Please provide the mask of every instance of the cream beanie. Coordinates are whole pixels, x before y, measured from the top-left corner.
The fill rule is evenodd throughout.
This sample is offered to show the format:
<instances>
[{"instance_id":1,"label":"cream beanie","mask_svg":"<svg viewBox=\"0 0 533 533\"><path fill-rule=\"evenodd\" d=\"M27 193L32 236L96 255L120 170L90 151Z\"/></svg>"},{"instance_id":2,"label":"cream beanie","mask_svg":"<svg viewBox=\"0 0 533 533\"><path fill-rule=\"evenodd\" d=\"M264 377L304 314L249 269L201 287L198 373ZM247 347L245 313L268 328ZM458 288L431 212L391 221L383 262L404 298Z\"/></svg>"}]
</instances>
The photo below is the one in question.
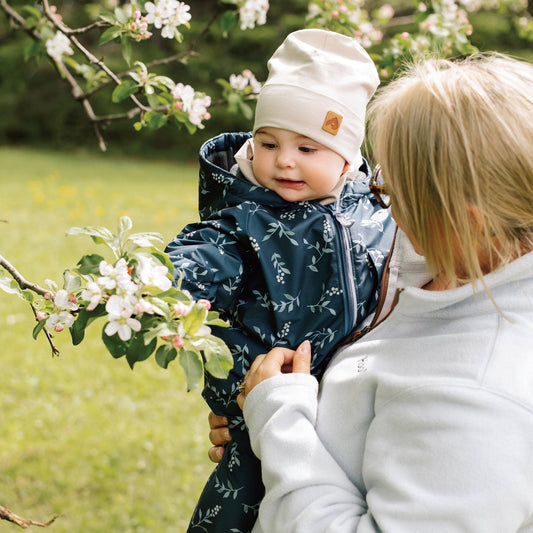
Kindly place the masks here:
<instances>
[{"instance_id":1,"label":"cream beanie","mask_svg":"<svg viewBox=\"0 0 533 533\"><path fill-rule=\"evenodd\" d=\"M310 138L336 152L357 169L361 162L360 148L365 135L365 113L368 102L379 84L379 80L374 63L355 39L330 31L318 29L306 29L290 33L268 62L269 76L259 94L256 111L253 132L262 127L276 127L290 130Z\"/></svg>"}]
</instances>

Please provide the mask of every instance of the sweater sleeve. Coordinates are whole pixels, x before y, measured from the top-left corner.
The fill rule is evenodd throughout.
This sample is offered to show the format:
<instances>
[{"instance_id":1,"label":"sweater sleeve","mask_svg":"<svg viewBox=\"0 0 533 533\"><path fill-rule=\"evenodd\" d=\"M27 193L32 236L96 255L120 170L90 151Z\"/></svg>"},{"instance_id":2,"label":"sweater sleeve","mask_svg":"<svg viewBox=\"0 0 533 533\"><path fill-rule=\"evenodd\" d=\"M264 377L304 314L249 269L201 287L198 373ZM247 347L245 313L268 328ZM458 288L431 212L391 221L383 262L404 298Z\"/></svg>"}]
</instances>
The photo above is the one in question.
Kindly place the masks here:
<instances>
[{"instance_id":1,"label":"sweater sleeve","mask_svg":"<svg viewBox=\"0 0 533 533\"><path fill-rule=\"evenodd\" d=\"M261 460L263 481L266 489L266 494L261 504L256 531L273 533L280 532L323 533L333 531L355 531L360 516L367 509L364 499L323 445L315 430L318 383L314 377L303 374L286 374L263 381L247 397L244 407L245 419L249 429L253 450Z\"/></svg>"},{"instance_id":2,"label":"sweater sleeve","mask_svg":"<svg viewBox=\"0 0 533 533\"><path fill-rule=\"evenodd\" d=\"M244 249L235 233L235 221L226 218L222 220L208 220L187 225L167 246L166 250L175 268L175 278L177 283L181 283L181 288L189 291L195 299L204 298L211 300L221 310L231 305L240 290L242 283L244 256Z\"/></svg>"},{"instance_id":3,"label":"sweater sleeve","mask_svg":"<svg viewBox=\"0 0 533 533\"><path fill-rule=\"evenodd\" d=\"M273 378L260 384L245 401L245 414L255 453L261 458L266 494L260 509L257 530L262 532L355 533L431 533L515 533L533 517L533 469L530 458L533 436L532 413L524 407L500 395L476 387L458 386L425 386L402 394L383 405L376 404L374 417L369 427L362 457L354 457L354 461L362 461L364 485L360 492L325 447L315 429L317 407L316 386L308 376L292 375ZM350 410L339 399L339 411L349 417Z\"/></svg>"}]
</instances>

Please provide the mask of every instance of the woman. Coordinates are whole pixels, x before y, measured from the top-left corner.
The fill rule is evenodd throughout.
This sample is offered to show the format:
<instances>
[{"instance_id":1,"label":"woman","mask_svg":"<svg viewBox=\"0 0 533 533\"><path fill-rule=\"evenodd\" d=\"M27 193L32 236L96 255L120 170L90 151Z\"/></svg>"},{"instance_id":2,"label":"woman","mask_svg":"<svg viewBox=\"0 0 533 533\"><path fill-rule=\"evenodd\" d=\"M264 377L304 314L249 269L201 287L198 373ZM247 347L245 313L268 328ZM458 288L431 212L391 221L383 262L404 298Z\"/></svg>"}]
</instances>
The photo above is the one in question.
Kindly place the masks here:
<instances>
[{"instance_id":1,"label":"woman","mask_svg":"<svg viewBox=\"0 0 533 533\"><path fill-rule=\"evenodd\" d=\"M389 316L356 342L337 352L320 385L309 374L310 347L304 342L296 352L279 348L257 358L248 374L240 398L255 454L261 459L266 492L254 532L454 532L499 533L533 531L533 275L533 66L495 54L456 62L426 60L381 91L369 109L370 139L381 168L395 219L416 250L423 255L433 278L422 288L408 287L402 290Z\"/></svg>"}]
</instances>

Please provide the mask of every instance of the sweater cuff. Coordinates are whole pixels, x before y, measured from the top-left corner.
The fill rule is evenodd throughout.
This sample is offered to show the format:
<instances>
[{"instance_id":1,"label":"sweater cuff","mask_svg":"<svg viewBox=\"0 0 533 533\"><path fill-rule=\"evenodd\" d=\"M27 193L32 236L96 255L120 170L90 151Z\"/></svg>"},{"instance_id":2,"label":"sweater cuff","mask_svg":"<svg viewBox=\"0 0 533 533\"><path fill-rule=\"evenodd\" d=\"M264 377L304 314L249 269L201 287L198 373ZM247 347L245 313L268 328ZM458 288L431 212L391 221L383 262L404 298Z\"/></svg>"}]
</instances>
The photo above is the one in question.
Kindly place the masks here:
<instances>
[{"instance_id":1,"label":"sweater cuff","mask_svg":"<svg viewBox=\"0 0 533 533\"><path fill-rule=\"evenodd\" d=\"M305 416L314 425L317 409L318 382L315 377L308 374L297 373L283 374L266 379L254 388L246 397L243 410L245 420L249 430L252 443L267 423L275 414L282 410L287 412L289 417L296 411Z\"/></svg>"}]
</instances>

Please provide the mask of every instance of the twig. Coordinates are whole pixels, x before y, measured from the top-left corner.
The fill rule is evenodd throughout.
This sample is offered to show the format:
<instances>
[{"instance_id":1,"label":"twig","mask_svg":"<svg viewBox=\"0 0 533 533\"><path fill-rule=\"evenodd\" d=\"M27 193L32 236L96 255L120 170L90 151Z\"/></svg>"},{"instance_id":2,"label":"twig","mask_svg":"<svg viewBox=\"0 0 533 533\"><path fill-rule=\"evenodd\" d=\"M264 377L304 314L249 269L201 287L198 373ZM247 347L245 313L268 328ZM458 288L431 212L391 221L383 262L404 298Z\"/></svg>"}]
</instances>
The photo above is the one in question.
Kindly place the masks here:
<instances>
[{"instance_id":1,"label":"twig","mask_svg":"<svg viewBox=\"0 0 533 533\"><path fill-rule=\"evenodd\" d=\"M22 290L27 289L32 291L43 296L49 295L50 291L41 287L34 283L27 281L14 266L1 255L0 256L0 266L4 268L12 277ZM58 356L60 352L53 342L51 333L45 327L43 330L51 348L53 356ZM31 306L34 316L37 318L36 312L33 306Z\"/></svg>"},{"instance_id":2,"label":"twig","mask_svg":"<svg viewBox=\"0 0 533 533\"><path fill-rule=\"evenodd\" d=\"M52 519L45 523L38 522L33 520L21 517L13 513L7 508L1 505L0 506L0 519L9 521L23 528L27 528L32 525L40 527L47 527L51 525L57 519L59 515L54 516Z\"/></svg>"}]
</instances>

